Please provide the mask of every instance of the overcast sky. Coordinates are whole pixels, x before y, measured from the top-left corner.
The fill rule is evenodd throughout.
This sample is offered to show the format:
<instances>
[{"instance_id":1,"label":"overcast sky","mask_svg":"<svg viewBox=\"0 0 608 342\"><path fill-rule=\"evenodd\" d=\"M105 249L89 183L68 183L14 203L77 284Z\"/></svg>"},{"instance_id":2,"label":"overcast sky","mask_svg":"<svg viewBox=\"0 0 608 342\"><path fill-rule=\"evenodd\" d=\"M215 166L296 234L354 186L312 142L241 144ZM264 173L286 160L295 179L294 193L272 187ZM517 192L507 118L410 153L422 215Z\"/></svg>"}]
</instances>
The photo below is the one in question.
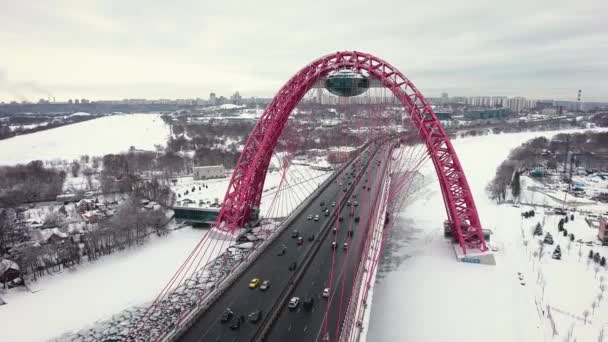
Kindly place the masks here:
<instances>
[{"instance_id":1,"label":"overcast sky","mask_svg":"<svg viewBox=\"0 0 608 342\"><path fill-rule=\"evenodd\" d=\"M608 0L563 1L559 0L432 0L410 1L351 0L347 1L239 0L106 0L0 0L0 101L30 99L53 96L60 100L71 98L107 99L138 98L207 98L210 91L227 96L238 90L245 96L271 96L300 68L320 56L340 50L357 50L372 53L396 66L419 87L426 96L436 96L445 90L450 96L499 95L574 100L578 89L583 88L583 101L608 100Z\"/></svg>"}]
</instances>

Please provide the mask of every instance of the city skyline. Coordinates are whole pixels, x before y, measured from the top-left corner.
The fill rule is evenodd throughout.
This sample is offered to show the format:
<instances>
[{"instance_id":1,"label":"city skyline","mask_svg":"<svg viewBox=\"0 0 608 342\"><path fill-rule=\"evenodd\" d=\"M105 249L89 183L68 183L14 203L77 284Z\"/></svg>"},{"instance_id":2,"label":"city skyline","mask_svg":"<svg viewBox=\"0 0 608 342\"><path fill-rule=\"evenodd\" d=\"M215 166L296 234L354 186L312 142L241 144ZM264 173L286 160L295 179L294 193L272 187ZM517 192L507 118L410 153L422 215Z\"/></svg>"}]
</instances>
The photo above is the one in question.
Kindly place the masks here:
<instances>
[{"instance_id":1,"label":"city skyline","mask_svg":"<svg viewBox=\"0 0 608 342\"><path fill-rule=\"evenodd\" d=\"M551 2L551 6L541 3L521 1L493 4L472 0L461 2L455 10L447 0L410 4L390 1L377 4L378 14L370 14L368 1L352 1L347 4L318 2L294 3L288 7L277 1L203 3L192 1L182 1L171 6L139 1L124 3L109 1L82 2L62 0L51 6L46 3L6 3L0 17L5 26L0 33L0 43L4 47L0 70L0 101L80 98L106 100L128 98L196 98L214 91L219 94L231 94L237 88L248 96L272 97L294 73L315 58L339 50L355 49L374 53L384 58L413 80L427 97L438 97L443 92L469 96L524 96L537 99L576 100L577 89L583 89L583 102L608 101L607 65L603 57L607 51L608 31L602 23L608 4L598 1L581 6L567 1ZM381 20L368 20L372 15Z\"/></svg>"}]
</instances>

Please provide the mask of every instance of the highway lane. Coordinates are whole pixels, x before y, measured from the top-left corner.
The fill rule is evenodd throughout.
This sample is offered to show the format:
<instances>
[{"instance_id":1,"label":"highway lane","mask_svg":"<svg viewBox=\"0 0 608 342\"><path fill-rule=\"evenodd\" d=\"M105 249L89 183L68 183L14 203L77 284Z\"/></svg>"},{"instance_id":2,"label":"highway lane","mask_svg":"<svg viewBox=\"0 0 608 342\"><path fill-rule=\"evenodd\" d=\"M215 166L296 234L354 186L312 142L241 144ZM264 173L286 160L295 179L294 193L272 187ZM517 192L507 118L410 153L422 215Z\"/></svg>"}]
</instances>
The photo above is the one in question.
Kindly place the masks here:
<instances>
[{"instance_id":1,"label":"highway lane","mask_svg":"<svg viewBox=\"0 0 608 342\"><path fill-rule=\"evenodd\" d=\"M198 318L190 329L180 337L178 341L250 341L258 330L259 326L246 320L247 316L255 310L262 310L263 319L273 306L284 289L290 282L294 272L288 270L290 264L296 262L300 266L307 252L317 241L321 229L329 218L322 215L320 203L325 201L326 207L334 201L338 201L343 192L339 190L338 182L332 182L327 187L294 221L291 226L284 230L266 249L258 258L208 310ZM244 316L245 320L237 330L230 329L231 322L222 324L219 319L226 308L230 308L237 316ZM252 277L270 281L270 287L266 292L258 289L249 289L248 285ZM305 240L302 246L298 246L295 239L290 236L295 228ZM313 215L318 214L321 219L317 222L306 219L309 214ZM284 244L288 247L285 255L277 256ZM309 242L308 238L313 232L317 238L313 242ZM350 167L343 169L343 174L349 171ZM339 175L337 179L341 179L343 175Z\"/></svg>"},{"instance_id":2,"label":"highway lane","mask_svg":"<svg viewBox=\"0 0 608 342\"><path fill-rule=\"evenodd\" d=\"M372 209L373 201L382 182L378 169L383 169L387 158L381 158L382 153L378 153L377 158L369 165L368 170L355 186L356 200L360 203L354 216L350 216L348 210L352 208L347 206L341 215L345 220L337 224L337 235L330 234L319 251L315 256L309 268L290 296L296 296L302 299L307 296L314 298L314 304L311 310L307 311L300 305L297 310L291 311L286 307L282 308L279 318L275 321L269 333L266 337L266 341L272 342L287 341L321 341L326 331L330 337L334 337L336 329L343 322L352 288L352 283L358 267L367 233ZM330 288L330 295L328 299L322 297L323 288ZM350 239L347 235L348 229L353 229L354 234ZM330 246L335 239L338 247L335 251ZM345 252L342 247L344 242L348 242L349 247ZM355 216L362 218L359 223L353 221ZM364 189L363 184L370 187L371 191ZM326 311L329 318L325 325ZM333 277L330 275L333 263ZM378 166L376 161L380 161L382 165Z\"/></svg>"}]
</instances>

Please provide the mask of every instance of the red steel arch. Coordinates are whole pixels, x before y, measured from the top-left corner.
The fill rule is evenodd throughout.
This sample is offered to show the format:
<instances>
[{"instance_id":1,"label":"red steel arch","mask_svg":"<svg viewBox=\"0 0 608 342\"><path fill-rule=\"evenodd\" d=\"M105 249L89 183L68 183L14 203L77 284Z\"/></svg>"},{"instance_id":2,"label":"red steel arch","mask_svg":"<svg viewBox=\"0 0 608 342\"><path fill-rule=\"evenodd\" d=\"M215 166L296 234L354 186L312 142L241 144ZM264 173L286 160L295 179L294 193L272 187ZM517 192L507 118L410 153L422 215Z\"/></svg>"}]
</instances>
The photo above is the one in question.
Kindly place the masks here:
<instances>
[{"instance_id":1,"label":"red steel arch","mask_svg":"<svg viewBox=\"0 0 608 342\"><path fill-rule=\"evenodd\" d=\"M421 135L436 170L449 220L452 224L452 233L462 248L464 253L471 248L486 250L484 237L474 200L459 160L447 134L434 112L424 97L402 73L385 61L370 54L354 51L344 51L328 55L314 61L302 69L285 84L267 107L246 141L244 148L235 168L215 225L220 229L233 231L248 221L254 208L259 208L265 178L274 148L292 110L317 80L332 71L344 68L350 68L367 71L372 76L380 80L401 102L408 113L405 120L410 119Z\"/></svg>"}]
</instances>

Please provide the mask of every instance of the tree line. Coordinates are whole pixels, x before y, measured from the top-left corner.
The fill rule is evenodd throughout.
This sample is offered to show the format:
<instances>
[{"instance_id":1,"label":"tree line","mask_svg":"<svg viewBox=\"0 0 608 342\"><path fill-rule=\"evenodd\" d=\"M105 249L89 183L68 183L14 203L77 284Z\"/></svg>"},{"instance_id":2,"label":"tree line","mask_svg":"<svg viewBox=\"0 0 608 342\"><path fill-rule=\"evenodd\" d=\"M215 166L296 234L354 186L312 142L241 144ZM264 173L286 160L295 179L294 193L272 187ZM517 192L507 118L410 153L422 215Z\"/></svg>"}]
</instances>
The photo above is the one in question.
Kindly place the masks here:
<instances>
[{"instance_id":1,"label":"tree line","mask_svg":"<svg viewBox=\"0 0 608 342\"><path fill-rule=\"evenodd\" d=\"M531 139L511 151L507 159L498 166L494 178L488 185L486 189L492 198L498 201L505 200L507 189L511 186L514 198L519 196L519 176L521 172L529 171L537 167L543 168L544 172L569 172L569 168L583 167L588 170L608 170L608 132L599 132L588 131L580 133L561 133L554 136L550 139L539 137Z\"/></svg>"}]
</instances>

